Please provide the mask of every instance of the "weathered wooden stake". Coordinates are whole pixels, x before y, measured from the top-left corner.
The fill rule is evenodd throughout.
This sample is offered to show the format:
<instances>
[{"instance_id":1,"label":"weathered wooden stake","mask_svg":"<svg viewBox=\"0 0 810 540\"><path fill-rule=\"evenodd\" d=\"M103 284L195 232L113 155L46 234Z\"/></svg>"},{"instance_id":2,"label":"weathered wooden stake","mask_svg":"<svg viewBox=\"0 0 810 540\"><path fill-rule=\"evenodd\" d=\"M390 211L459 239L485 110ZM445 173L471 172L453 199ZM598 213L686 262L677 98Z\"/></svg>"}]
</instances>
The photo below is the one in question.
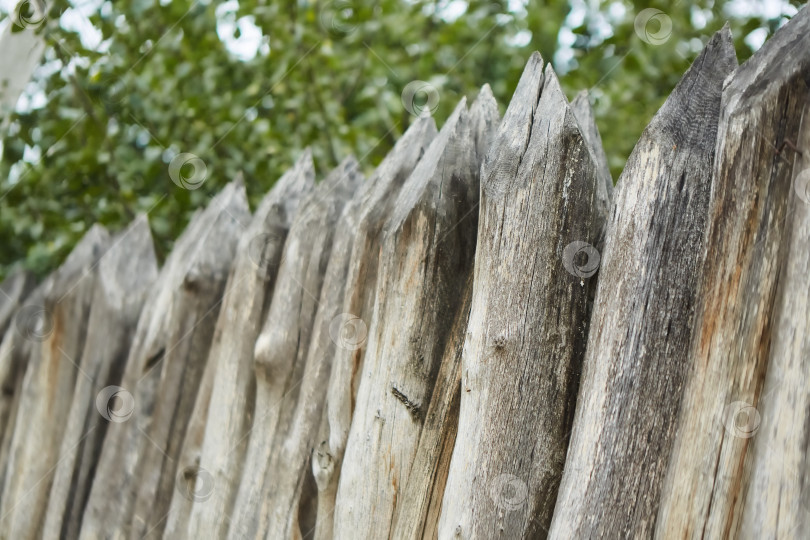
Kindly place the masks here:
<instances>
[{"instance_id":1,"label":"weathered wooden stake","mask_svg":"<svg viewBox=\"0 0 810 540\"><path fill-rule=\"evenodd\" d=\"M177 443L182 440L186 425L188 408L196 393L198 380L210 345L223 289L239 233L249 218L244 187L231 183L211 201L205 210L196 214L175 244L144 305L119 389L109 400L116 399L119 405L110 415L110 421L83 519L80 538L89 539L154 535L160 536L165 519L171 493L157 490L163 468L174 490ZM151 495L150 505L135 512L138 492L146 489ZM187 385L181 376L186 367ZM187 388L186 393L178 392L181 386ZM174 418L173 431L167 431Z\"/></svg>"},{"instance_id":2,"label":"weathered wooden stake","mask_svg":"<svg viewBox=\"0 0 810 540\"><path fill-rule=\"evenodd\" d=\"M741 514L745 455L754 425L750 407L757 407L765 374L775 322L776 283L787 258L787 209L792 177L792 161L777 151L785 140L797 141L802 111L810 95L810 9L805 7L752 57L735 71L723 89L706 247L707 258L699 291L694 334L689 353L692 370L688 373L674 447L656 523L656 535L722 537L737 529ZM748 421L738 424L747 415Z\"/></svg>"},{"instance_id":3,"label":"weathered wooden stake","mask_svg":"<svg viewBox=\"0 0 810 540\"><path fill-rule=\"evenodd\" d=\"M346 203L353 195L361 179L356 160L352 157L345 160L304 199L286 241L270 306L254 349L256 386L255 410L242 477L232 513L228 537L233 539L252 538L267 530L269 517L264 507L268 492L272 490L277 472L269 467L274 437L288 428L293 411L288 404L298 397L305 362L311 343L314 319L334 234L334 228Z\"/></svg>"},{"instance_id":4,"label":"weathered wooden stake","mask_svg":"<svg viewBox=\"0 0 810 540\"><path fill-rule=\"evenodd\" d=\"M0 526L8 538L33 539L41 536L53 474L60 458L59 452L78 375L81 378L78 367L84 349L89 313L97 275L96 268L99 260L109 246L109 235L103 227L96 225L91 228L56 273L44 295L44 304L31 306L30 310L18 315L18 323L32 342L32 351L26 371L9 451L0 512Z\"/></svg>"},{"instance_id":5,"label":"weathered wooden stake","mask_svg":"<svg viewBox=\"0 0 810 540\"><path fill-rule=\"evenodd\" d=\"M119 383L142 306L149 288L157 277L158 271L150 230L146 216L140 216L119 235L111 240L111 246L99 263L87 328L87 337L79 365L73 397L66 420L65 430L48 502L43 533L43 538L77 538L85 505L87 500L109 420L103 416L105 409L97 410L96 404L100 395L106 406L110 387Z\"/></svg>"},{"instance_id":6,"label":"weathered wooden stake","mask_svg":"<svg viewBox=\"0 0 810 540\"><path fill-rule=\"evenodd\" d=\"M703 249L723 80L737 66L729 29L724 29L711 39L643 133L620 178L616 194L616 206L609 222L572 435L550 536L554 538L651 536L664 476L673 443L684 379L689 367L688 348L692 334L693 312L705 254Z\"/></svg>"},{"instance_id":7,"label":"weathered wooden stake","mask_svg":"<svg viewBox=\"0 0 810 540\"><path fill-rule=\"evenodd\" d=\"M551 67L543 75L543 59L536 53L530 58L482 168L482 195L472 305L462 361L462 387L459 426L439 522L438 538L533 537L543 535L550 521L561 473L573 414L588 319L588 295L585 283L596 271L595 260L579 261L578 251L589 255L604 218L596 208L597 167Z\"/></svg>"},{"instance_id":8,"label":"weathered wooden stake","mask_svg":"<svg viewBox=\"0 0 810 540\"><path fill-rule=\"evenodd\" d=\"M351 257L347 272L342 311L347 320L340 332L351 331L340 347L336 348L327 391L326 416L316 439L318 450L312 461L313 473L318 491L317 519L315 538L322 540L331 539L333 535L333 517L336 493L345 446L354 410L357 389L367 344L367 326L371 320L376 288L379 253L379 239L384 222L393 210L400 189L437 132L432 118L424 116L414 122L367 181L368 187L361 194L361 210L351 251Z\"/></svg>"},{"instance_id":9,"label":"weathered wooden stake","mask_svg":"<svg viewBox=\"0 0 810 540\"><path fill-rule=\"evenodd\" d=\"M191 421L198 428L188 432L178 470L189 471L187 489L176 490L172 503L165 534L174 538L184 538L187 529L187 538L225 538L229 524L228 516L236 496L253 416L255 385L253 362L254 346L269 305L286 237L302 199L314 188L314 169L311 153L308 148L262 200L248 227L241 236L218 319L205 376L203 389L211 382L210 402L206 408L202 389ZM204 431L204 437L199 442L200 428ZM184 522L190 507L188 523Z\"/></svg>"}]
</instances>

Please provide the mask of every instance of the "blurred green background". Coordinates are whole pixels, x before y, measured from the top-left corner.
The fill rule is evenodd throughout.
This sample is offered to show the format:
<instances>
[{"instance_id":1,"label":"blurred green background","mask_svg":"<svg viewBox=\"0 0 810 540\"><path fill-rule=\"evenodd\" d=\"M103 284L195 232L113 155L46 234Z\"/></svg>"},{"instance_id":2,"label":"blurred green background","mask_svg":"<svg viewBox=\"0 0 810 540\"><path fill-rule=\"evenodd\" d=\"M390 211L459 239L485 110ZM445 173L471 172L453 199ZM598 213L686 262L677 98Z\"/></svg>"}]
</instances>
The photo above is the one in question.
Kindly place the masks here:
<instances>
[{"instance_id":1,"label":"blurred green background","mask_svg":"<svg viewBox=\"0 0 810 540\"><path fill-rule=\"evenodd\" d=\"M164 257L194 211L242 171L253 207L306 146L311 146L320 176L352 152L370 173L414 118L403 105L402 92L411 81L427 81L432 89L415 94L416 107L432 107L439 127L462 95L474 100L481 85L489 82L503 112L530 52L537 49L555 67L570 98L582 89L589 89L615 180L643 129L712 33L730 21L740 62L749 57L802 3L784 0L683 2L463 0L446 1L392 0L172 2L151 0L51 2L39 33L47 44L43 60L3 128L0 182L0 279L16 266L25 266L42 275L58 265L85 231L96 221L117 232L139 212L148 211L159 257ZM178 153L193 153L205 163L205 178L198 190L181 189L169 178L169 164ZM3 27L13 27L16 2L2 1ZM664 12L644 25L638 33L633 23L649 7Z\"/></svg>"}]
</instances>

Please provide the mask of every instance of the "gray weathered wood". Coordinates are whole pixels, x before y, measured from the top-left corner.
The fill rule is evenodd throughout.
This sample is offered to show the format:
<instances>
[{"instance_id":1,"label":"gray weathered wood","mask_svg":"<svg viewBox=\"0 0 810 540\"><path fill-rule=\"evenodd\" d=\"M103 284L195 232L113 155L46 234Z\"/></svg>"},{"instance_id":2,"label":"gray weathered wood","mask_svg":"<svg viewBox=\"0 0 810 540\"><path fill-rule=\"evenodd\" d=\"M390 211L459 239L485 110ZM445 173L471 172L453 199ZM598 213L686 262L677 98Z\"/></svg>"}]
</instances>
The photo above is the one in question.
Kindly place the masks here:
<instances>
[{"instance_id":1,"label":"gray weathered wood","mask_svg":"<svg viewBox=\"0 0 810 540\"><path fill-rule=\"evenodd\" d=\"M133 515L138 490L149 488L156 494L155 467L162 466L165 455L153 459L153 450L172 451L177 438L181 439L185 428L181 412L195 392L194 369L188 371L187 397L181 401L176 388L169 388L169 382L176 382L176 370L190 364L201 364L207 356L223 288L239 233L248 218L247 202L243 186L231 183L211 201L204 211L196 213L174 247L151 290L142 311L127 361L118 396L128 407L119 411L108 428L83 519L80 537L85 539L127 537L159 532L169 502L154 496L152 502L164 512L154 524L152 515ZM176 430L168 435L165 430L166 422L176 416ZM147 522L158 526L151 532L144 529ZM167 408L159 404L173 397Z\"/></svg>"},{"instance_id":2,"label":"gray weathered wood","mask_svg":"<svg viewBox=\"0 0 810 540\"><path fill-rule=\"evenodd\" d=\"M301 538L313 531L315 519L316 491L311 471L310 458L320 422L336 343L341 339L340 332L346 322L340 312L344 295L346 275L363 195L362 190L347 203L337 224L324 277L312 330L311 341L305 362L298 395L290 394L282 401L281 408L293 411L286 429L277 429L270 452L269 470L273 473L264 489L267 511L267 529L257 535L268 539ZM346 164L351 167L340 174L359 174L353 161Z\"/></svg>"},{"instance_id":3,"label":"gray weathered wood","mask_svg":"<svg viewBox=\"0 0 810 540\"><path fill-rule=\"evenodd\" d=\"M334 518L334 538L373 538L389 536L400 490L407 481L444 349L460 301L466 275L471 272L475 249L479 180L479 165L466 99L462 99L404 185L383 230L373 317L368 327L368 344L338 488Z\"/></svg>"},{"instance_id":4,"label":"gray weathered wood","mask_svg":"<svg viewBox=\"0 0 810 540\"><path fill-rule=\"evenodd\" d=\"M77 538L86 501L108 422L96 408L96 396L106 388L119 382L146 293L158 274L157 262L146 216L140 216L125 231L111 240L111 246L99 263L87 326L87 334L73 396L66 419L66 424L47 507L43 532L43 538Z\"/></svg>"},{"instance_id":5,"label":"gray weathered wood","mask_svg":"<svg viewBox=\"0 0 810 540\"><path fill-rule=\"evenodd\" d=\"M597 176L595 163L551 67L542 72L543 60L534 52L527 65L482 168L482 196L471 313L464 348L459 426L440 517L438 538L483 538L487 537L532 538L542 535L550 522L571 425L588 323L588 295L584 280L591 276L592 263L573 260L570 245L592 244L603 220L596 207Z\"/></svg>"},{"instance_id":6,"label":"gray weathered wood","mask_svg":"<svg viewBox=\"0 0 810 540\"><path fill-rule=\"evenodd\" d=\"M0 486L3 485L9 459L9 454L18 416L19 404L21 400L23 379L32 354L39 352L38 342L30 338L30 332L36 328L37 313L44 313L44 293L51 288L54 272L30 293L24 300L24 309L18 309L14 314L7 332L0 345L0 426Z\"/></svg>"},{"instance_id":7,"label":"gray weathered wood","mask_svg":"<svg viewBox=\"0 0 810 540\"><path fill-rule=\"evenodd\" d=\"M40 537L54 470L60 458L59 451L77 379L79 375L78 362L82 357L87 331L87 322L97 274L96 269L99 259L108 247L109 235L105 229L96 225L91 228L56 273L49 289L44 292L44 304L25 314L25 322L19 321L24 328L28 338L34 341L31 354L24 378L13 436L11 442L0 510L0 526L8 538L31 539Z\"/></svg>"},{"instance_id":8,"label":"gray weathered wood","mask_svg":"<svg viewBox=\"0 0 810 540\"><path fill-rule=\"evenodd\" d=\"M366 187L360 195L361 208L347 272L342 312L347 319L343 323L351 326L347 328L360 334L347 336L342 346L336 348L327 391L326 418L322 424L317 438L319 451L313 460L312 467L318 491L317 516L315 539L332 539L335 500L341 465L352 417L359 378L366 349L367 326L371 319L376 288L379 253L379 238L385 221L391 212L400 189L437 132L432 117L422 116L414 122L375 171L366 183Z\"/></svg>"},{"instance_id":9,"label":"gray weathered wood","mask_svg":"<svg viewBox=\"0 0 810 540\"><path fill-rule=\"evenodd\" d=\"M756 407L762 388L775 321L774 312L777 279L786 261L786 211L793 173L789 147L779 149L787 139L796 144L802 110L810 96L810 54L810 11L806 6L752 57L735 71L723 89L706 247L708 255L698 296L695 328L689 354L692 369L687 378L676 437L656 524L657 536L721 537L736 529L741 516L744 459L753 428L752 414L748 415L749 423L738 426L740 408Z\"/></svg>"},{"instance_id":10,"label":"gray weathered wood","mask_svg":"<svg viewBox=\"0 0 810 540\"><path fill-rule=\"evenodd\" d=\"M35 278L31 272L25 270L21 270L11 274L0 285L0 340L2 340L11 323L13 316L21 306L24 300L34 288L36 284Z\"/></svg>"},{"instance_id":11,"label":"gray weathered wood","mask_svg":"<svg viewBox=\"0 0 810 540\"><path fill-rule=\"evenodd\" d=\"M170 336L169 344L160 367L160 379L156 388L154 407L149 427L143 435L149 442L139 456L135 476L139 480L130 533L131 538L160 538L175 489L182 489L176 477L183 472L177 469L182 445L206 365L225 286L240 235L251 219L244 188L240 181L229 184L221 194L211 202L209 207L215 214L207 217L210 229L202 233L194 254L195 260L184 281L184 295L193 297L186 310L174 309L174 314L182 314L183 321Z\"/></svg>"},{"instance_id":12,"label":"gray weathered wood","mask_svg":"<svg viewBox=\"0 0 810 540\"><path fill-rule=\"evenodd\" d=\"M437 538L437 529L452 453L457 435L461 385L461 363L463 346L469 317L472 294L472 273L470 273L461 296L461 302L444 351L430 403L425 413L425 421L414 456L408 482L403 486L392 524L392 539L408 539Z\"/></svg>"},{"instance_id":13,"label":"gray weathered wood","mask_svg":"<svg viewBox=\"0 0 810 540\"><path fill-rule=\"evenodd\" d=\"M229 515L236 494L253 414L253 349L269 304L285 239L302 198L314 188L314 168L308 148L262 200L247 228L241 236L221 308L201 389L184 444L178 471L188 471L188 485L175 490L165 532L170 538L192 538L223 538L227 532Z\"/></svg>"},{"instance_id":14,"label":"gray weathered wood","mask_svg":"<svg viewBox=\"0 0 810 540\"><path fill-rule=\"evenodd\" d=\"M315 190L304 199L286 241L270 306L254 349L256 388L255 408L243 473L232 514L228 537L233 539L252 538L266 530L268 516L264 509L267 493L272 487L276 472L269 467L275 433L288 428L292 411L285 403L294 402L299 392L305 361L309 350L318 300L331 248L335 225L345 205L355 192L360 180L355 159L347 158L319 184Z\"/></svg>"},{"instance_id":15,"label":"gray weathered wood","mask_svg":"<svg viewBox=\"0 0 810 540\"><path fill-rule=\"evenodd\" d=\"M592 158L597 166L597 173L600 179L596 192L598 211L607 218L612 213L614 202L614 186L607 159L602 143L602 139L595 120L595 115L590 103L588 91L582 90L570 104L573 113L579 125L582 134L592 154ZM606 231L604 226L600 234L600 239L595 246L601 252L604 244L603 238Z\"/></svg>"},{"instance_id":16,"label":"gray weathered wood","mask_svg":"<svg viewBox=\"0 0 810 540\"><path fill-rule=\"evenodd\" d=\"M458 411L460 396L461 357L469 314L472 291L472 273L469 273L460 298L460 303L447 338L447 342L439 363L439 370L429 404L425 410L424 423L414 455L409 476L398 492L396 509L391 528L391 537L401 539L412 538L435 537L447 473L458 426ZM470 121L473 137L476 143L476 161L480 164L496 132L500 119L497 104L486 84L470 108ZM474 219L477 227L478 199L470 215Z\"/></svg>"},{"instance_id":17,"label":"gray weathered wood","mask_svg":"<svg viewBox=\"0 0 810 540\"><path fill-rule=\"evenodd\" d=\"M726 76L737 66L730 33L727 28L713 36L646 129L630 157L617 186L616 205L608 227L572 434L550 534L551 538L651 536L664 476L673 442L680 398L689 364L688 349L692 334L693 312L705 254L703 250L722 85Z\"/></svg>"},{"instance_id":18,"label":"gray weathered wood","mask_svg":"<svg viewBox=\"0 0 810 540\"><path fill-rule=\"evenodd\" d=\"M793 162L793 184L787 216L789 231L785 261L779 280L771 346L762 394L756 410L736 411L751 416L738 419L750 423L755 431L747 456L751 473L746 487L740 525L732 534L749 538L809 538L810 534L810 450L806 429L810 422L810 314L810 288L807 283L810 272L810 153L810 101L803 109L799 139L796 145L802 154L785 156Z\"/></svg>"}]
</instances>

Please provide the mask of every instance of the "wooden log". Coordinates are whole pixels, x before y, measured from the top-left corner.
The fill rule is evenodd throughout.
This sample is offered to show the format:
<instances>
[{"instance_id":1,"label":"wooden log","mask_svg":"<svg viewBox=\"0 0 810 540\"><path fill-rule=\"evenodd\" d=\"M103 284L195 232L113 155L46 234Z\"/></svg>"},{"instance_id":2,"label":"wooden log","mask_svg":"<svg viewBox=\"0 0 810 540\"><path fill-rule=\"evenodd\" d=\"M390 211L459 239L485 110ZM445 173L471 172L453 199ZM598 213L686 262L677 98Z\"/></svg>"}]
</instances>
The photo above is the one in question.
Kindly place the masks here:
<instances>
[{"instance_id":1,"label":"wooden log","mask_svg":"<svg viewBox=\"0 0 810 540\"><path fill-rule=\"evenodd\" d=\"M70 407L49 497L43 532L44 538L77 538L83 514L108 422L96 407L97 396L106 396L111 387L119 383L140 312L148 290L159 273L147 218L143 214L118 236L112 239L110 248L100 261L88 319L86 341L78 368L80 375L76 379L75 389Z\"/></svg>"},{"instance_id":2,"label":"wooden log","mask_svg":"<svg viewBox=\"0 0 810 540\"><path fill-rule=\"evenodd\" d=\"M425 420L414 455L409 476L397 497L396 509L391 528L393 538L433 538L437 533L438 519L451 456L458 426L458 411L460 398L461 356L470 308L472 292L472 273L469 273L460 298L460 304L447 337L447 342L441 358L434 388L424 416ZM495 133L500 119L497 105L487 84L470 108L470 122L476 150L476 159L479 164L483 159ZM470 212L477 225L477 199L474 209Z\"/></svg>"},{"instance_id":3,"label":"wooden log","mask_svg":"<svg viewBox=\"0 0 810 540\"><path fill-rule=\"evenodd\" d=\"M656 536L722 537L737 529L741 516L744 458L754 427L754 413L762 387L773 334L777 279L786 261L786 210L793 176L788 141L795 147L803 108L810 96L810 55L810 11L806 6L750 59L735 71L723 89L706 247L707 257L698 298L694 335L688 355L693 368L687 377L677 433L656 524ZM746 416L750 422L742 426L736 424Z\"/></svg>"},{"instance_id":4,"label":"wooden log","mask_svg":"<svg viewBox=\"0 0 810 540\"><path fill-rule=\"evenodd\" d=\"M95 284L97 263L109 245L109 235L103 227L95 225L89 230L57 272L44 294L44 305L33 305L18 316L18 324L25 329L26 338L33 340L32 351L24 378L10 449L0 509L0 527L10 539L31 539L41 537L53 472L59 460L59 451L77 378L79 374L78 364L84 349L88 317Z\"/></svg>"},{"instance_id":5,"label":"wooden log","mask_svg":"<svg viewBox=\"0 0 810 540\"><path fill-rule=\"evenodd\" d=\"M459 410L461 395L461 363L463 346L470 312L473 279L470 272L461 297L461 303L444 351L432 396L425 414L425 421L414 456L409 478L399 497L392 525L392 539L438 538L438 524L452 453L457 436Z\"/></svg>"},{"instance_id":6,"label":"wooden log","mask_svg":"<svg viewBox=\"0 0 810 540\"><path fill-rule=\"evenodd\" d=\"M356 160L348 157L303 201L286 240L270 307L254 349L256 385L255 412L242 477L233 511L228 537L235 539L259 537L268 526L264 504L277 472L269 467L274 437L277 431L282 433L289 427L292 411L285 403L294 402L298 395L305 361L311 344L314 318L334 235L334 228L346 203L354 194L361 178Z\"/></svg>"},{"instance_id":7,"label":"wooden log","mask_svg":"<svg viewBox=\"0 0 810 540\"><path fill-rule=\"evenodd\" d=\"M32 354L39 351L38 342L30 338L30 334L43 322L49 323L40 316L45 313L44 304L44 294L52 287L53 273L25 298L23 306L14 313L7 332L4 336L0 348L0 417L0 487L4 484L12 438L14 434L22 391L23 379Z\"/></svg>"},{"instance_id":8,"label":"wooden log","mask_svg":"<svg viewBox=\"0 0 810 540\"><path fill-rule=\"evenodd\" d=\"M223 517L229 515L235 496L247 444L254 404L253 351L256 339L268 308L285 239L302 198L314 188L314 169L311 154L308 148L262 200L247 228L241 236L219 315L206 370L186 437L178 469L180 478L188 478L188 483L175 490L165 532L166 537L183 538L187 530L189 538L224 538L229 522Z\"/></svg>"},{"instance_id":9,"label":"wooden log","mask_svg":"<svg viewBox=\"0 0 810 540\"><path fill-rule=\"evenodd\" d=\"M303 538L314 529L316 503L314 479L311 474L310 458L321 417L336 343L346 336L341 334L347 322L340 312L344 295L345 280L364 189L362 189L345 206L336 227L313 324L312 335L303 371L303 375L297 395L291 393L282 400L281 408L292 412L289 425L278 429L273 439L270 451L269 470L273 472L264 493L267 529L259 532L257 536L267 538ZM360 175L357 171L351 169L340 173ZM372 186L367 183L361 187L367 189Z\"/></svg>"},{"instance_id":10,"label":"wooden log","mask_svg":"<svg viewBox=\"0 0 810 540\"><path fill-rule=\"evenodd\" d=\"M327 393L326 414L317 438L319 450L312 462L313 474L318 489L317 516L315 539L332 539L333 517L336 493L344 451L353 412L359 378L366 350L367 326L371 319L376 288L379 253L379 239L384 222L393 210L399 191L436 133L434 121L430 116L422 116L413 123L378 167L366 183L366 187L360 195L361 206L346 277L345 293L342 304L343 323L337 327L342 345L336 348L332 365Z\"/></svg>"},{"instance_id":11,"label":"wooden log","mask_svg":"<svg viewBox=\"0 0 810 540\"><path fill-rule=\"evenodd\" d=\"M541 56L532 54L482 167L482 195L471 312L462 360L462 388L458 434L451 462L439 523L438 538L475 538L482 537L535 538L543 535L551 519L571 425L589 317L586 282L596 271L595 260L581 261L573 256L592 244L603 219L596 207L597 176L595 163L550 65L543 74Z\"/></svg>"},{"instance_id":12,"label":"wooden log","mask_svg":"<svg viewBox=\"0 0 810 540\"><path fill-rule=\"evenodd\" d=\"M213 200L210 205L217 214L211 218L209 231L204 232L197 247L199 262L189 273L184 284L186 294L195 297L177 331L170 336L170 345L163 358L151 422L144 437L150 442L139 457L135 475L139 481L130 536L136 538L160 538L176 486L177 467L183 442L207 360L228 274L230 270L239 236L249 223L250 217L245 191L240 179L226 187L220 201Z\"/></svg>"},{"instance_id":13,"label":"wooden log","mask_svg":"<svg viewBox=\"0 0 810 540\"><path fill-rule=\"evenodd\" d=\"M619 180L615 207L608 227L572 434L550 534L552 538L593 537L651 537L662 484L674 438L681 393L689 364L688 352L700 273L705 255L703 249L723 80L737 65L730 33L726 27L711 39L643 133Z\"/></svg>"},{"instance_id":14,"label":"wooden log","mask_svg":"<svg viewBox=\"0 0 810 540\"><path fill-rule=\"evenodd\" d=\"M225 281L239 233L249 214L244 187L231 183L211 201L204 211L198 211L176 243L150 292L140 316L120 387L116 395L120 406L112 414L83 519L80 538L118 538L159 533L169 501L157 498L155 469L164 465L165 454L154 458L153 449L168 453L174 450L175 441L183 435L185 424L182 413L195 392L201 359L205 360L211 340ZM154 507L164 508L155 525L152 514L134 516L134 508L139 489L152 488ZM168 383L177 382L176 373L186 367L187 394L178 395L178 389ZM168 435L164 429L173 416L175 420L174 431ZM143 529L147 520L155 530ZM169 407L160 405L168 400ZM174 479L173 470L168 475Z\"/></svg>"},{"instance_id":15,"label":"wooden log","mask_svg":"<svg viewBox=\"0 0 810 540\"><path fill-rule=\"evenodd\" d=\"M23 301L35 287L36 281L32 273L25 270L20 270L9 275L0 285L0 340L3 339L7 330L11 324L13 316L21 306Z\"/></svg>"},{"instance_id":16,"label":"wooden log","mask_svg":"<svg viewBox=\"0 0 810 540\"><path fill-rule=\"evenodd\" d=\"M374 310L368 333L368 345L338 488L334 518L334 538L389 537L400 489L407 481L449 333L459 305L466 276L472 269L476 236L479 166L466 99L462 99L404 185L383 231Z\"/></svg>"},{"instance_id":17,"label":"wooden log","mask_svg":"<svg viewBox=\"0 0 810 540\"><path fill-rule=\"evenodd\" d=\"M790 227L786 234L787 250L784 265L779 278L775 309L773 334L763 389L756 409L739 408L731 420L737 420L754 435L747 456L750 478L746 486L740 526L731 534L751 538L810 538L810 449L806 435L806 426L810 425L810 361L810 289L807 285L807 277L810 273L810 137L810 102L806 102L803 110L799 137L796 146L802 154L786 154L786 158L793 162L793 185L786 219Z\"/></svg>"}]
</instances>

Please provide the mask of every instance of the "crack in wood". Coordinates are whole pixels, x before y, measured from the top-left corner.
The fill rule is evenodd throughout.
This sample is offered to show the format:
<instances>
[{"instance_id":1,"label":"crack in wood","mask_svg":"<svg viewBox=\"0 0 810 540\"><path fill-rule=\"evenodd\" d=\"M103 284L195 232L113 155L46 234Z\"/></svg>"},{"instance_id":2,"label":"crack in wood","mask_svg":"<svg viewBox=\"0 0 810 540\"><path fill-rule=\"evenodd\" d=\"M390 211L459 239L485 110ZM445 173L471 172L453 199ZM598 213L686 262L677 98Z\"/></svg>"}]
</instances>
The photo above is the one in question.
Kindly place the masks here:
<instances>
[{"instance_id":1,"label":"crack in wood","mask_svg":"<svg viewBox=\"0 0 810 540\"><path fill-rule=\"evenodd\" d=\"M412 401L402 392L394 386L392 384L391 389L392 395L405 406L415 421L422 421L422 413L420 405Z\"/></svg>"}]
</instances>

